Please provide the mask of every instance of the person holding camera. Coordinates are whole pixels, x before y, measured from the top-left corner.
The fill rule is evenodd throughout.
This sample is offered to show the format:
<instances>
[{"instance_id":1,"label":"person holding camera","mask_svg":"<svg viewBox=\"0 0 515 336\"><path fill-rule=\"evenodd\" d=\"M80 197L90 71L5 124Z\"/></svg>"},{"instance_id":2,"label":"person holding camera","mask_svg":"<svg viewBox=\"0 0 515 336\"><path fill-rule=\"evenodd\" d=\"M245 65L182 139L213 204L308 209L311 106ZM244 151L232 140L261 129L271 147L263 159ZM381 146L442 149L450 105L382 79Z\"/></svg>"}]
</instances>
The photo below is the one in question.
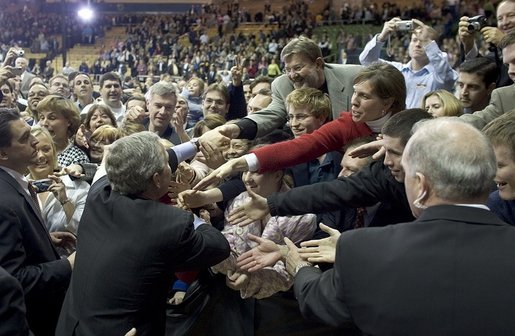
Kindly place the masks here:
<instances>
[{"instance_id":1,"label":"person holding camera","mask_svg":"<svg viewBox=\"0 0 515 336\"><path fill-rule=\"evenodd\" d=\"M377 34L369 41L359 57L361 65L368 65L377 61L389 63L401 71L405 79L407 88L406 108L414 108L419 107L425 94L438 89L453 90L454 84L458 76L457 72L452 68L448 61L447 54L442 52L435 41L437 34L433 28L416 19L407 21L403 21L399 18L393 18L392 20L385 22L382 32ZM380 58L380 52L385 43L389 42L391 34L395 32L411 32L411 39L409 45L409 52L410 60L407 64L396 61L388 61Z\"/></svg>"},{"instance_id":2,"label":"person holding camera","mask_svg":"<svg viewBox=\"0 0 515 336\"><path fill-rule=\"evenodd\" d=\"M503 63L502 54L499 49L500 43L504 36L515 28L515 0L504 0L499 3L496 13L497 23L497 27L491 27L487 26L487 20L484 16L480 15L471 18L464 16L460 18L458 34L461 41L462 53L462 59L467 60L480 56L478 47L475 41L476 33L480 32L485 42L490 44L489 52L486 56L495 60L500 70L500 76L497 83L497 87L507 86L513 83L508 74L507 68Z\"/></svg>"}]
</instances>

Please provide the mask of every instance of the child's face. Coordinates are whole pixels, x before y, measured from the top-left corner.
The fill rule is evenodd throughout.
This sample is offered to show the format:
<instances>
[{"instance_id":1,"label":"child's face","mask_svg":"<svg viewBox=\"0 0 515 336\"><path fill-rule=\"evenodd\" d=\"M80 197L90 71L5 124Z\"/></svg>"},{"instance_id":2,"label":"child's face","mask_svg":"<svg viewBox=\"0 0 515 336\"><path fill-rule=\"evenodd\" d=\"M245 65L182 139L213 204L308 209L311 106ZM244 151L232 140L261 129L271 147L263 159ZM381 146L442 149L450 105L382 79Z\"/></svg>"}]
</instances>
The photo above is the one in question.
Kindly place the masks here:
<instances>
[{"instance_id":1,"label":"child's face","mask_svg":"<svg viewBox=\"0 0 515 336\"><path fill-rule=\"evenodd\" d=\"M515 200L515 162L513 158L513 154L509 146L503 145L494 145L494 150L497 162L497 170L495 178L495 181L499 190L500 197L504 200Z\"/></svg>"},{"instance_id":2,"label":"child's face","mask_svg":"<svg viewBox=\"0 0 515 336\"><path fill-rule=\"evenodd\" d=\"M310 109L305 107L299 108L294 107L290 105L288 110L288 114L290 127L293 133L296 138L304 134L309 134L322 126L325 122L325 118L321 117L315 117Z\"/></svg>"},{"instance_id":3,"label":"child's face","mask_svg":"<svg viewBox=\"0 0 515 336\"><path fill-rule=\"evenodd\" d=\"M201 95L201 91L200 84L198 81L199 80L190 80L188 83L187 88L190 95L191 96L195 97L199 97Z\"/></svg>"}]
</instances>

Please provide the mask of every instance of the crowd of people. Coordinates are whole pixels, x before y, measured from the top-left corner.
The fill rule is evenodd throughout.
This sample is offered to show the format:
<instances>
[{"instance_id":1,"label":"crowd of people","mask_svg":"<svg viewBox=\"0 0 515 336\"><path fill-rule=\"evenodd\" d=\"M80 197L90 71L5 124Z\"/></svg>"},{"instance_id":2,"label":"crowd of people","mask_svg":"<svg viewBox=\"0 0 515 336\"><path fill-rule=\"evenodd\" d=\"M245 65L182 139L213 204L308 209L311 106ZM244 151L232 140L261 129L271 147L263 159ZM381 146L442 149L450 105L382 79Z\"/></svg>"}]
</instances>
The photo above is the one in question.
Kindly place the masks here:
<instances>
[{"instance_id":1,"label":"crowd of people","mask_svg":"<svg viewBox=\"0 0 515 336\"><path fill-rule=\"evenodd\" d=\"M511 335L515 327L512 298L514 269L511 258L515 236L515 0L503 0L491 8L426 7L420 18L402 16L415 13L392 5L364 8L360 15L344 6L338 15L328 8L313 17L305 1L292 1L288 11L274 13L267 1L261 18L275 27L269 33L257 32L251 37L233 33L236 26L254 19L236 0L227 6L204 6L183 15L119 16L110 23L125 22L127 36L101 52L98 67L53 69L50 61L42 74L35 73L23 52L28 44L11 44L4 55L0 77L0 335L256 335L263 334L360 335L400 334ZM313 36L313 26L337 20L382 22L381 30L364 41L355 62L328 63L329 36ZM455 23L456 36L446 36L443 17ZM354 37L342 35L340 42L353 49ZM219 26L217 37L206 36L207 28ZM188 47L178 40L187 33ZM97 91L93 74L100 74ZM457 47L447 50L452 39Z\"/></svg>"}]
</instances>

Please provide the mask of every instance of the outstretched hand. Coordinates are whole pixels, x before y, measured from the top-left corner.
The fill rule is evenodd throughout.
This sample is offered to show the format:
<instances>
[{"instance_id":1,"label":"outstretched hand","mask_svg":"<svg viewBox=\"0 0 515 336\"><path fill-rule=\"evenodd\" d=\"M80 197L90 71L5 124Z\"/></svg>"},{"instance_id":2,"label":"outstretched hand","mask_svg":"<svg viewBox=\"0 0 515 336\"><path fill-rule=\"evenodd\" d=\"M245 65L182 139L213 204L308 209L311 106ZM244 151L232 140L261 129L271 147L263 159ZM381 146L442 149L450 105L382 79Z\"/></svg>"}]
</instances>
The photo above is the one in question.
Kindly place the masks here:
<instances>
[{"instance_id":1,"label":"outstretched hand","mask_svg":"<svg viewBox=\"0 0 515 336\"><path fill-rule=\"evenodd\" d=\"M203 190L209 186L224 179L229 177L235 173L239 171L248 171L248 166L246 160L242 157L230 160L213 171L205 177L191 189L196 190Z\"/></svg>"},{"instance_id":2,"label":"outstretched hand","mask_svg":"<svg viewBox=\"0 0 515 336\"><path fill-rule=\"evenodd\" d=\"M279 246L271 240L265 239L248 233L247 238L252 241L257 243L257 246L239 256L237 260L237 265L241 270L251 272L257 271L265 267L272 266L283 257Z\"/></svg>"},{"instance_id":3,"label":"outstretched hand","mask_svg":"<svg viewBox=\"0 0 515 336\"><path fill-rule=\"evenodd\" d=\"M325 262L326 263L335 263L336 245L338 240L341 234L338 230L333 229L322 223L319 224L320 228L325 232L329 234L329 237L317 240L304 241L300 244L301 248L299 251L300 256L305 260L315 263Z\"/></svg>"},{"instance_id":4,"label":"outstretched hand","mask_svg":"<svg viewBox=\"0 0 515 336\"><path fill-rule=\"evenodd\" d=\"M246 186L247 191L250 197L249 199L245 201L242 205L236 208L230 212L228 218L228 222L232 225L246 226L257 220L263 219L268 215L270 211L267 203L267 199L259 195Z\"/></svg>"},{"instance_id":5,"label":"outstretched hand","mask_svg":"<svg viewBox=\"0 0 515 336\"><path fill-rule=\"evenodd\" d=\"M350 151L349 155L354 158L364 158L372 156L372 159L377 160L385 154L385 150L383 146L384 142L382 139L377 139L377 140L361 145Z\"/></svg>"}]
</instances>

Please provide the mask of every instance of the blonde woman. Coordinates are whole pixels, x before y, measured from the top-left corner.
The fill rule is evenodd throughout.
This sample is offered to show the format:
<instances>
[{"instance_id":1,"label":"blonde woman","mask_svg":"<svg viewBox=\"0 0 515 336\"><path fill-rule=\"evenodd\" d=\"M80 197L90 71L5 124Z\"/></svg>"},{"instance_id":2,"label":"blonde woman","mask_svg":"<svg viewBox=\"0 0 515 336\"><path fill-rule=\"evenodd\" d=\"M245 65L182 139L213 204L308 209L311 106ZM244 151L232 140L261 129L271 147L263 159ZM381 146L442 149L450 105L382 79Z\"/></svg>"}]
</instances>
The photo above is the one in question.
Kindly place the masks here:
<instances>
[{"instance_id":1,"label":"blonde woman","mask_svg":"<svg viewBox=\"0 0 515 336\"><path fill-rule=\"evenodd\" d=\"M53 174L57 166L57 158L56 147L51 135L46 129L39 126L34 126L30 133L39 141L36 146L37 156L37 162L28 167L30 173L29 178L33 180L39 180L46 179L47 190L38 193L38 199L40 203L43 217L48 228L49 232L62 231L70 232L76 234L80 219L84 209L89 189L89 185L84 181L77 179L72 180L68 175L58 177Z\"/></svg>"},{"instance_id":2,"label":"blonde woman","mask_svg":"<svg viewBox=\"0 0 515 336\"><path fill-rule=\"evenodd\" d=\"M459 99L449 92L450 91L440 89L442 90L436 90L428 93L423 97L422 104L422 109L424 109L434 117L455 116L459 116L463 114L463 106Z\"/></svg>"}]
</instances>

